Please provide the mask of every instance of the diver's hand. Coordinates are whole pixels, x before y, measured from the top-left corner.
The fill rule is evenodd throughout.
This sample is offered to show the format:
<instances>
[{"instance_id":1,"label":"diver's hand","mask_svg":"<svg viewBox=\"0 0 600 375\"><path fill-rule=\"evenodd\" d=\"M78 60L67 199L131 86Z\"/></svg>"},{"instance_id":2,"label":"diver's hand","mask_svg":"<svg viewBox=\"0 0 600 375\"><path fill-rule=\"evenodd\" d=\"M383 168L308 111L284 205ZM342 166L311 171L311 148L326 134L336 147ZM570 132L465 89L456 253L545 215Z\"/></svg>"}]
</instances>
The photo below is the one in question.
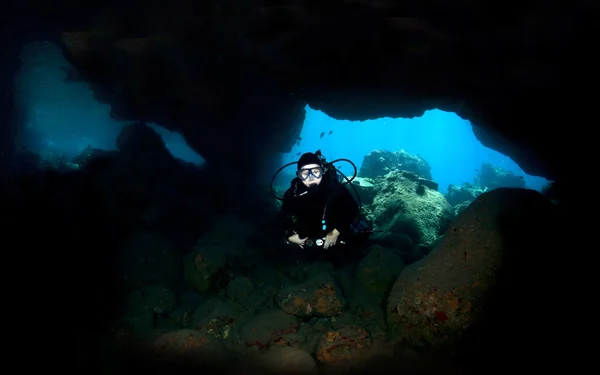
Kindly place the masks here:
<instances>
[{"instance_id":1,"label":"diver's hand","mask_svg":"<svg viewBox=\"0 0 600 375\"><path fill-rule=\"evenodd\" d=\"M296 233L288 238L288 241L292 243L297 244L300 248L304 248L304 244L307 239L308 238L300 239L300 238L298 234Z\"/></svg>"},{"instance_id":2,"label":"diver's hand","mask_svg":"<svg viewBox=\"0 0 600 375\"><path fill-rule=\"evenodd\" d=\"M328 233L325 239L324 246L323 244L324 249L326 249L335 245L339 236L340 232L335 229L332 230L332 231Z\"/></svg>"}]
</instances>

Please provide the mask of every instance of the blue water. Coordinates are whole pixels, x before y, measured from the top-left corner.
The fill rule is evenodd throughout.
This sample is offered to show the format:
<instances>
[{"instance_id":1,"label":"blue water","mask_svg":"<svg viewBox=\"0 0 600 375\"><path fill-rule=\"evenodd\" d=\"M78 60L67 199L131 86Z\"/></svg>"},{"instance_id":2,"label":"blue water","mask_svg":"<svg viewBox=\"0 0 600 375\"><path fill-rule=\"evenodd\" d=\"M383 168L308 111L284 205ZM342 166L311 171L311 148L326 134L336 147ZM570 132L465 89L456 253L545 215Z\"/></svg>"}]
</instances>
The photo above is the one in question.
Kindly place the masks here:
<instances>
[{"instance_id":1,"label":"blue water","mask_svg":"<svg viewBox=\"0 0 600 375\"><path fill-rule=\"evenodd\" d=\"M46 42L25 45L21 54L22 69L17 80L18 87L17 94L25 114L26 130L17 140L18 146L24 146L35 152L49 151L64 155L70 158L76 156L89 145L93 147L108 150L116 150L116 138L124 123L110 118L110 106L99 103L86 83L66 81L67 73L70 66L56 45ZM167 147L174 156L199 165L204 164L204 159L190 148L179 133L171 132L155 124L150 124L163 138Z\"/></svg>"},{"instance_id":2,"label":"blue water","mask_svg":"<svg viewBox=\"0 0 600 375\"><path fill-rule=\"evenodd\" d=\"M544 178L527 175L512 159L481 144L473 134L470 122L460 118L457 114L434 109L425 112L423 116L411 119L399 118L383 118L375 120L359 121L336 120L319 111L306 106L307 116L300 136L301 140L299 144L294 146L290 152L282 155L282 164L299 159L296 154L320 149L327 159L347 158L353 161L359 170L365 155L375 149L394 151L402 149L409 153L420 155L430 164L433 178L439 185L440 192L445 193L449 184L472 183L477 171L483 163L487 162L524 177L527 188L539 190L548 182ZM342 166L342 172L348 174L352 172L352 167L342 161L338 166ZM320 138L321 132L325 132L325 136Z\"/></svg>"},{"instance_id":3,"label":"blue water","mask_svg":"<svg viewBox=\"0 0 600 375\"><path fill-rule=\"evenodd\" d=\"M297 160L297 153L320 149L328 159L349 158L360 168L364 156L374 149L381 149L393 151L403 149L407 152L420 155L428 161L432 168L433 179L440 184L440 192L445 192L448 185L470 182L483 162L490 162L524 177L527 187L538 190L546 183L545 179L527 175L509 158L480 144L472 133L470 123L454 114L436 110L427 111L422 117L411 119L396 119L386 118L361 122L339 121L307 106L307 115L301 135L302 141L287 154L282 155L282 164ZM116 138L123 124L110 117L110 106L98 103L86 83L65 81L70 66L56 45L46 42L24 45L21 56L22 67L18 82L17 94L25 114L26 130L17 140L18 144L36 152L51 151L70 157L77 156L87 145L106 150L115 150ZM171 132L155 124L150 124L163 138L168 148L174 156L199 165L204 164L204 159L190 148L180 134ZM350 166L341 164L343 173L351 173ZM327 134L332 129L333 134L319 138L321 131ZM292 167L286 172L294 172Z\"/></svg>"}]
</instances>

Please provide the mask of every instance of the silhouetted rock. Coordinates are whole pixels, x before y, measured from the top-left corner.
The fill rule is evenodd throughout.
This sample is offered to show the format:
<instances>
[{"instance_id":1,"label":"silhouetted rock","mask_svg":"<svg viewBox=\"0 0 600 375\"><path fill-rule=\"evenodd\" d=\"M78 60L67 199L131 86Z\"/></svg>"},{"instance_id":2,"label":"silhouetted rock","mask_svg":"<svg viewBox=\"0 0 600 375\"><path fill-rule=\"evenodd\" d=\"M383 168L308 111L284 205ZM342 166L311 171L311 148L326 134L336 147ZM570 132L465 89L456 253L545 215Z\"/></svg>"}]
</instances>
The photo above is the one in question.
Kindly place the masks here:
<instances>
[{"instance_id":1,"label":"silhouetted rock","mask_svg":"<svg viewBox=\"0 0 600 375\"><path fill-rule=\"evenodd\" d=\"M88 162L95 159L103 157L116 156L116 152L93 148L92 146L87 146L81 153L72 159L72 163L77 165L78 169L79 168L87 166Z\"/></svg>"},{"instance_id":2,"label":"silhouetted rock","mask_svg":"<svg viewBox=\"0 0 600 375\"><path fill-rule=\"evenodd\" d=\"M483 163L475 179L476 184L483 188L492 189L503 187L525 188L525 181L523 176L517 176L512 172L491 164L492 163Z\"/></svg>"},{"instance_id":3,"label":"silhouetted rock","mask_svg":"<svg viewBox=\"0 0 600 375\"><path fill-rule=\"evenodd\" d=\"M468 183L464 183L460 185L456 185L450 184L445 195L448 202L453 206L455 206L465 202L470 202L487 190L486 188L478 187L472 185Z\"/></svg>"},{"instance_id":4,"label":"silhouetted rock","mask_svg":"<svg viewBox=\"0 0 600 375\"><path fill-rule=\"evenodd\" d=\"M543 275L554 274L551 265L561 261L546 253L555 237L551 233L559 228L557 208L540 194L532 190L499 188L481 195L453 221L435 250L425 258L405 268L396 281L388 298L386 314L391 336L398 342L411 346L443 351L447 349L469 351L481 344L505 348L507 342L511 342L511 352L525 353L522 348L529 346L517 337L524 328L532 338L549 328L550 321L542 317L533 327L526 311L536 311L535 306L542 306L552 301L555 291L545 284L545 276L538 276L539 269L544 268ZM522 289L525 282L539 283L539 288Z\"/></svg>"},{"instance_id":5,"label":"silhouetted rock","mask_svg":"<svg viewBox=\"0 0 600 375\"><path fill-rule=\"evenodd\" d=\"M542 187L541 192L542 194L552 201L556 203L559 203L561 199L561 195L562 193L561 188L561 184L553 181L550 181Z\"/></svg>"}]
</instances>

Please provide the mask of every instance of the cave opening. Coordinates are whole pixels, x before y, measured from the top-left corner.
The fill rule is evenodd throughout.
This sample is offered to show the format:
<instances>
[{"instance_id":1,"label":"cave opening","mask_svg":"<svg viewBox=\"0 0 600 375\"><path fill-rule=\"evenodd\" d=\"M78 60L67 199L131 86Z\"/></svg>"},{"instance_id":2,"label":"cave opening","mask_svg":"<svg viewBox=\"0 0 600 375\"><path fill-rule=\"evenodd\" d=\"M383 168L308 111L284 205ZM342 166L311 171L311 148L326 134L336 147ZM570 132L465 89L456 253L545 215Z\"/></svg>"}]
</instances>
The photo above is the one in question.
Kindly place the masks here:
<instances>
[{"instance_id":1,"label":"cave opening","mask_svg":"<svg viewBox=\"0 0 600 375\"><path fill-rule=\"evenodd\" d=\"M471 123L433 107L419 118L339 122L316 110L316 106L308 108L299 139L289 152L269 160L281 165L298 159L300 153L321 149L328 159L349 158L361 171L366 156L376 149L420 156L429 164L436 189L404 177L378 184L368 208L378 230L368 256L351 265L352 271L300 264L281 231L254 225L273 216L277 206L271 196L256 194L257 184L234 184L226 191L211 173L219 168L205 168L196 180L182 168L171 174L140 157L140 163L118 164L124 158L76 173L45 173L38 179L17 177L2 207L8 222L6 243L38 279L43 279L58 307L47 310L52 335L78 344L69 365L124 372L127 364L139 372L140 363L153 368L147 358L159 358L159 351L143 352L141 358L122 354L111 345L151 338L144 348L161 349L201 348L220 359L228 344L251 354L282 346L304 356L310 364L325 370L327 358L351 358L335 338L358 340L358 349L373 347L386 349L379 365L393 364L395 373L414 361L450 372L476 373L489 364L503 360L507 368L530 357L529 340L511 340L528 331L534 342L550 342L547 327L555 324L538 319L538 313L570 279L553 275L564 261L562 241L571 232L562 227L560 207L534 191L519 189L497 189L476 204L448 203L441 194L454 184L474 183L484 164L523 177L527 187L540 191L545 180L527 175L506 156L483 147L473 136ZM26 119L18 144L51 159L55 153L70 158L89 146L111 151L124 124L110 118L109 105L99 105L84 83L80 82L53 46L43 42L23 49L24 67L17 90ZM170 133L157 124L148 124L160 134L172 155L199 165L204 162L177 133ZM257 141L272 136L274 144L285 150L289 128L267 116L267 121L255 121L252 125L276 124L256 136ZM222 125L222 135L210 151L197 142L210 164L227 152L220 147L231 131ZM315 315L313 307L324 299L332 317ZM289 268L275 259L290 250ZM194 38L182 45L194 51L201 50ZM465 86L483 78L473 71ZM259 84L245 89L244 94L261 92ZM325 269L336 276L324 281L320 277ZM481 53L482 74L490 55ZM260 143L249 151L272 150ZM103 82L124 77L93 77ZM349 353L360 359L365 351L357 350ZM131 102L114 100L126 110ZM232 107L230 101L222 100L222 110ZM25 324L33 320L26 314L20 314ZM481 112L492 113L493 106L484 106ZM427 351L431 348L442 347L441 354ZM425 76L413 76L417 86ZM343 172L350 173L349 166L340 163ZM63 346L54 345L60 359ZM342 302L348 306L339 319ZM263 160L257 156L244 166ZM361 285L351 279L359 273ZM498 51L498 46L490 43L490 51ZM118 363L122 356L132 363Z\"/></svg>"},{"instance_id":2,"label":"cave opening","mask_svg":"<svg viewBox=\"0 0 600 375\"><path fill-rule=\"evenodd\" d=\"M549 182L545 178L528 175L510 158L481 144L473 133L470 122L452 113L434 109L425 112L422 116L413 118L385 118L363 121L337 120L306 105L306 116L300 136L289 152L280 155L282 165L297 160L301 153L320 149L329 160L344 158L352 160L360 172L365 156L375 150L394 152L403 150L407 153L421 158L431 167L431 178L439 184L439 192L446 194L450 185L477 184L481 181L479 177L486 164L503 173L523 179L525 187L539 191ZM109 105L99 103L86 83L78 80L72 67L66 60L57 46L49 42L38 42L24 45L21 52L22 67L17 82L17 93L24 118L24 125L16 139L16 148L39 154L50 166L61 160L69 160L77 157L88 147L109 151L116 149L116 138L125 123L111 118ZM199 166L204 164L204 159L189 146L181 134L167 130L158 124L147 124L162 137L167 148L174 157ZM283 189L293 175L293 167L278 174L275 184ZM340 168L343 173L352 173L351 166L341 164ZM511 185L501 182L495 187Z\"/></svg>"},{"instance_id":3,"label":"cave opening","mask_svg":"<svg viewBox=\"0 0 600 375\"><path fill-rule=\"evenodd\" d=\"M426 111L422 116L413 118L384 118L362 121L337 120L318 110L306 105L306 116L300 136L290 151L281 155L281 165L297 160L302 153L320 149L329 161L341 158L350 159L357 167L359 178L363 162L374 155L368 156L373 150L380 150L391 153L403 150L409 155L419 157L431 167L431 179L439 184L439 192L446 194L450 185L460 186L464 184L481 185L483 175L492 168L498 175L507 176L493 183L490 188L518 186L521 182L526 188L541 191L548 182L545 178L528 175L511 158L485 146L474 135L471 124L454 113L433 109ZM282 172L275 184L282 187L293 177L294 168L290 167ZM337 166L343 173L352 175L353 167L341 161ZM389 169L396 168L390 164Z\"/></svg>"},{"instance_id":4,"label":"cave opening","mask_svg":"<svg viewBox=\"0 0 600 375\"><path fill-rule=\"evenodd\" d=\"M116 150L116 139L125 123L112 118L110 114L110 106L97 101L87 83L78 80L72 67L66 60L57 46L49 42L37 42L24 45L21 51L21 69L16 81L18 101L23 117L23 125L17 135L15 142L18 150L39 154L45 166L56 166L68 163L89 148L109 151ZM199 154L189 147L182 135L176 132L172 132L156 123L146 124L156 131L162 138L166 147L174 157L199 166L204 165L204 159Z\"/></svg>"},{"instance_id":5,"label":"cave opening","mask_svg":"<svg viewBox=\"0 0 600 375\"><path fill-rule=\"evenodd\" d=\"M342 158L351 160L357 167L358 177L379 177L391 170L408 171L433 182L435 188L455 207L467 198L471 199L485 191L501 187L522 187L542 191L548 184L547 179L526 174L511 158L484 146L474 134L472 124L454 113L433 109L424 112L423 116L411 118L382 118L363 121L337 120L307 104L304 109L306 113L299 137L288 153L278 154L280 165L296 161L303 152L321 150L329 161ZM117 149L117 138L126 123L112 118L110 105L99 103L88 84L81 80L56 44L43 41L24 45L21 52L21 69L16 81L16 93L23 116L23 124L16 138L17 149L37 155L41 167L66 170L77 168L91 149L111 151ZM199 167L205 165L205 159L191 148L181 134L172 132L156 123L147 123L164 141L166 148L175 158ZM287 168L275 175L273 186L276 197L281 197L294 177L295 168ZM350 176L354 173L351 165L341 162L336 165L342 173ZM268 175L269 179L277 170L272 165ZM416 159L420 167L411 164Z\"/></svg>"}]
</instances>

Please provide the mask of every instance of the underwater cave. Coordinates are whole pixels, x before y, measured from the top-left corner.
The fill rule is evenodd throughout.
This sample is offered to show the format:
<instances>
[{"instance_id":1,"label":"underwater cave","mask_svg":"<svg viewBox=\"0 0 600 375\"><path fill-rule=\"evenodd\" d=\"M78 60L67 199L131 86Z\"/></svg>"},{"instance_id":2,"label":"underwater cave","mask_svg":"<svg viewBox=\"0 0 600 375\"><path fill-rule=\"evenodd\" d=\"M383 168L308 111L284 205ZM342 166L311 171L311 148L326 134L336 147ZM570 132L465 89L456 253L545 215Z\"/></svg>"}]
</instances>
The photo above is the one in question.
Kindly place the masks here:
<instances>
[{"instance_id":1,"label":"underwater cave","mask_svg":"<svg viewBox=\"0 0 600 375\"><path fill-rule=\"evenodd\" d=\"M597 83L598 58L589 49L597 6L578 0L566 7L533 3L505 4L503 10L437 0L427 6L445 14L444 18L425 16L422 4L357 1L249 1L226 7L222 1L190 2L92 1L85 5L63 0L47 5L27 0L14 7L3 38L0 110L0 178L7 264L22 265L25 273L9 287L21 332L36 326L43 305L44 336L61 338L60 342L30 344L25 350L37 350L56 371L119 373L204 373L230 371L248 373L309 374L369 372L431 374L504 373L523 366L539 371L570 363L572 353L560 343L573 342L576 329L569 293L580 288L587 273L565 267L565 252L574 234L575 186L581 191L581 173L591 162L591 138L558 127L590 123L583 108L592 108L594 96L581 94L577 82ZM352 228L367 236L352 246L348 231L330 249L329 197L322 211L323 236L297 246L282 228L284 197L302 188L297 160L305 153L320 150L324 156L305 178L330 172L360 210Z\"/></svg>"},{"instance_id":2,"label":"underwater cave","mask_svg":"<svg viewBox=\"0 0 600 375\"><path fill-rule=\"evenodd\" d=\"M426 111L422 116L411 119L395 119L387 118L363 121L338 121L307 106L305 119L297 141L289 152L282 155L282 164L297 160L299 155L310 150L322 149L330 159L345 158L351 160L360 170L364 158L373 150L392 151L403 150L411 155L421 157L432 171L426 175L436 181L442 194L446 194L450 185L479 184L482 164L491 164L497 175L491 186L481 186L482 190L500 187L526 187L539 191L549 182L545 179L528 175L508 157L482 145L473 134L470 123L459 118L456 114L435 110ZM16 136L15 147L25 153L34 153L40 156L40 164L54 169L77 168L73 160L89 149L116 150L116 138L125 124L110 117L110 106L96 102L90 88L83 82L77 80L75 68L65 60L59 48L48 41L24 45L20 53L21 69L17 79L19 105L24 111L24 125ZM169 131L151 122L147 124L162 137L168 150L176 158L201 166L205 160L190 148L179 133ZM290 173L283 174L284 180L290 181Z\"/></svg>"}]
</instances>

